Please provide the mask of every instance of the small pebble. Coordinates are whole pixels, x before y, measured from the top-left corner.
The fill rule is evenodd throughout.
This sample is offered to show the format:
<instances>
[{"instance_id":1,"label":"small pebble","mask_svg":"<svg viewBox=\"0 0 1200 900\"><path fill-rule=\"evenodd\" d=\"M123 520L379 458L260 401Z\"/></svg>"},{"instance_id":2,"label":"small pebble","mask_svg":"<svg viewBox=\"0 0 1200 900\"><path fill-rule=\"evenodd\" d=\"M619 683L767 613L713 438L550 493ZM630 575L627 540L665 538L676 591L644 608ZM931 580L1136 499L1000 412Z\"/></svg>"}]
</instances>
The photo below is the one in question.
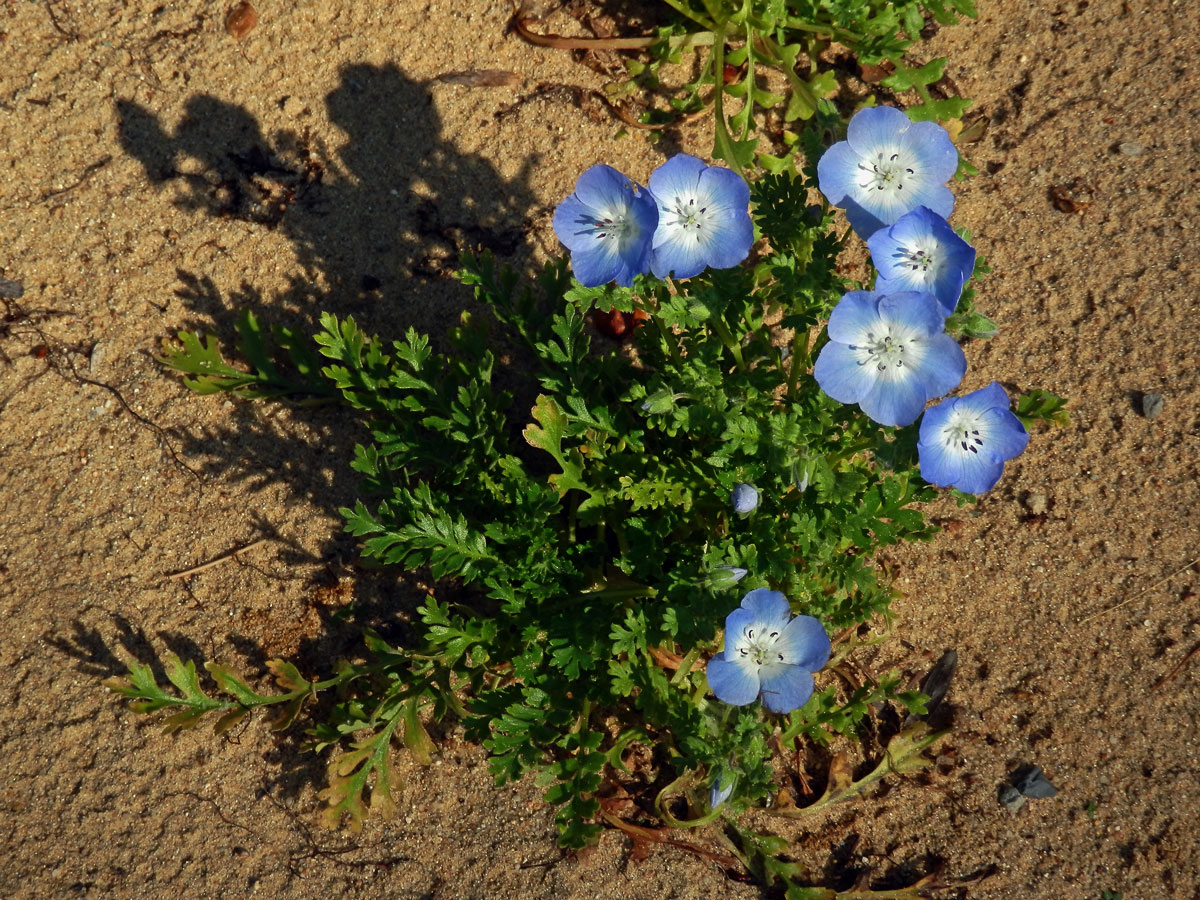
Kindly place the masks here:
<instances>
[{"instance_id":1,"label":"small pebble","mask_svg":"<svg viewBox=\"0 0 1200 900\"><path fill-rule=\"evenodd\" d=\"M1026 802L1026 798L1014 787L1010 785L1006 785L1001 790L999 796L999 802L1011 813L1015 814L1023 807Z\"/></svg>"},{"instance_id":2,"label":"small pebble","mask_svg":"<svg viewBox=\"0 0 1200 900\"><path fill-rule=\"evenodd\" d=\"M1025 505L1031 514L1036 515L1041 515L1046 511L1048 504L1048 498L1044 493L1036 492L1029 492L1025 498Z\"/></svg>"},{"instance_id":3,"label":"small pebble","mask_svg":"<svg viewBox=\"0 0 1200 900\"><path fill-rule=\"evenodd\" d=\"M1121 154L1132 157L1137 157L1142 156L1145 152L1145 145L1139 142L1133 141L1127 141L1118 143L1118 150Z\"/></svg>"},{"instance_id":4,"label":"small pebble","mask_svg":"<svg viewBox=\"0 0 1200 900\"><path fill-rule=\"evenodd\" d=\"M295 119L300 117L307 111L304 103L296 97L289 96L285 99L282 107L284 114L290 118Z\"/></svg>"},{"instance_id":5,"label":"small pebble","mask_svg":"<svg viewBox=\"0 0 1200 900\"><path fill-rule=\"evenodd\" d=\"M0 278L0 298L17 300L21 298L25 292L22 283L12 280Z\"/></svg>"},{"instance_id":6,"label":"small pebble","mask_svg":"<svg viewBox=\"0 0 1200 900\"><path fill-rule=\"evenodd\" d=\"M89 358L88 366L89 372L96 372L101 365L103 361L105 353L105 349L102 342L97 342L92 349Z\"/></svg>"},{"instance_id":7,"label":"small pebble","mask_svg":"<svg viewBox=\"0 0 1200 900\"><path fill-rule=\"evenodd\" d=\"M226 31L237 40L241 40L258 25L258 15L252 4L248 0L244 0L231 9L225 21Z\"/></svg>"},{"instance_id":8,"label":"small pebble","mask_svg":"<svg viewBox=\"0 0 1200 900\"><path fill-rule=\"evenodd\" d=\"M1156 419L1163 411L1164 400L1162 394L1151 392L1143 393L1141 402L1142 412L1145 417L1149 419Z\"/></svg>"},{"instance_id":9,"label":"small pebble","mask_svg":"<svg viewBox=\"0 0 1200 900\"><path fill-rule=\"evenodd\" d=\"M1033 766L1018 779L1015 784L1015 789L1025 797L1035 799L1044 799L1056 796L1057 790L1045 777L1042 769L1037 766Z\"/></svg>"}]
</instances>

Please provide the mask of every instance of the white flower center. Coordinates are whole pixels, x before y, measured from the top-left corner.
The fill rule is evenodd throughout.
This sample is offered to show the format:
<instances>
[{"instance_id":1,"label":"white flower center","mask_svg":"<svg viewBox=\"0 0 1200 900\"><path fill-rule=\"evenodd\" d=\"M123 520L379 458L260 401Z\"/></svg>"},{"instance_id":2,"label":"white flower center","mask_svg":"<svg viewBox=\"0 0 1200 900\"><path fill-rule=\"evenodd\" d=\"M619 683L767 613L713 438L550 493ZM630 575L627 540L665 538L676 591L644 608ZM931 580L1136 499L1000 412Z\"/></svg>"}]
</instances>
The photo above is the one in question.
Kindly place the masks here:
<instances>
[{"instance_id":1,"label":"white flower center","mask_svg":"<svg viewBox=\"0 0 1200 900\"><path fill-rule=\"evenodd\" d=\"M708 211L708 205L700 206L694 197L686 199L677 195L673 200L673 206L669 205L664 209L660 210L661 223L667 227L681 229L692 234L698 238L704 229L715 216Z\"/></svg>"},{"instance_id":2,"label":"white flower center","mask_svg":"<svg viewBox=\"0 0 1200 900\"><path fill-rule=\"evenodd\" d=\"M784 655L777 646L782 630L782 626L757 623L744 629L735 642L736 659L744 666L751 666L760 672L766 668L768 677L774 670L787 664Z\"/></svg>"},{"instance_id":3,"label":"white flower center","mask_svg":"<svg viewBox=\"0 0 1200 900\"><path fill-rule=\"evenodd\" d=\"M878 151L874 157L865 157L860 160L858 167L860 174L858 186L865 190L903 192L906 183L915 177L914 160L901 148L896 148L894 152L889 148Z\"/></svg>"},{"instance_id":4,"label":"white flower center","mask_svg":"<svg viewBox=\"0 0 1200 900\"><path fill-rule=\"evenodd\" d=\"M951 413L942 429L940 437L947 450L962 456L969 455L977 455L984 446L987 435L987 428L982 416L977 412L969 410L961 410Z\"/></svg>"},{"instance_id":5,"label":"white flower center","mask_svg":"<svg viewBox=\"0 0 1200 900\"><path fill-rule=\"evenodd\" d=\"M882 322L878 331L866 331L864 343L848 345L855 354L858 366L871 366L877 371L878 377L893 380L907 379L909 373L904 371L906 365L911 366L920 360L920 336L909 329L901 327L894 323Z\"/></svg>"},{"instance_id":6,"label":"white flower center","mask_svg":"<svg viewBox=\"0 0 1200 900\"><path fill-rule=\"evenodd\" d=\"M936 274L938 267L938 261L933 252L922 248L902 248L902 265L910 271L926 274L932 271Z\"/></svg>"},{"instance_id":7,"label":"white flower center","mask_svg":"<svg viewBox=\"0 0 1200 900\"><path fill-rule=\"evenodd\" d=\"M610 212L602 217L598 216L591 222L596 240L620 242L638 228L628 210L621 212Z\"/></svg>"}]
</instances>

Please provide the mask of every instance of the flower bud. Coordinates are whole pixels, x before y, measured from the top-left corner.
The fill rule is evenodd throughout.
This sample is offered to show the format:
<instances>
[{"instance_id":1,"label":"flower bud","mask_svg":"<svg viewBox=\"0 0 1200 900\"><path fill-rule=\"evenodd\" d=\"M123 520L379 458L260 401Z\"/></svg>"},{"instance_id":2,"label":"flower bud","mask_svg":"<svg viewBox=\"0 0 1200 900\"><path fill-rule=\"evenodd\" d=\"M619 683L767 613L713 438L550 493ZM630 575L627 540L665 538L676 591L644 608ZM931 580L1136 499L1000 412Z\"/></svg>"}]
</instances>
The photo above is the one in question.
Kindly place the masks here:
<instances>
[{"instance_id":1,"label":"flower bud","mask_svg":"<svg viewBox=\"0 0 1200 900\"><path fill-rule=\"evenodd\" d=\"M759 491L753 486L746 483L738 483L731 493L730 501L736 513L745 515L753 511L759 503Z\"/></svg>"}]
</instances>

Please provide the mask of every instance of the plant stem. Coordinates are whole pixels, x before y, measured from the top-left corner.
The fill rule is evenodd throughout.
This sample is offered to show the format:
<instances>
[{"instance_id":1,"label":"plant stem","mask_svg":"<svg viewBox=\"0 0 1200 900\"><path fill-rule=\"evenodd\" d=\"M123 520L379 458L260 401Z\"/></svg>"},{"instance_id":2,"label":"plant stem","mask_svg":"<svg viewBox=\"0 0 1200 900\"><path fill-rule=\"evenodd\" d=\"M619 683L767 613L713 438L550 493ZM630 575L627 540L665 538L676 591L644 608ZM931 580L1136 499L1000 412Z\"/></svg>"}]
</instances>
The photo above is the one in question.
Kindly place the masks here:
<instances>
[{"instance_id":1,"label":"plant stem","mask_svg":"<svg viewBox=\"0 0 1200 900\"><path fill-rule=\"evenodd\" d=\"M674 685L680 683L690 671L699 656L700 650L699 646L694 646L683 658L677 670L670 680L670 684Z\"/></svg>"},{"instance_id":2,"label":"plant stem","mask_svg":"<svg viewBox=\"0 0 1200 900\"><path fill-rule=\"evenodd\" d=\"M556 34L540 34L531 30L526 23L530 20L518 19L516 23L516 30L521 38L532 44L559 49L615 50L648 48L660 38L653 37L597 38L568 37ZM703 46L710 44L713 36L710 31L705 31L674 36L667 39L672 48ZM707 23L691 17L705 28L710 28Z\"/></svg>"},{"instance_id":3,"label":"plant stem","mask_svg":"<svg viewBox=\"0 0 1200 900\"><path fill-rule=\"evenodd\" d=\"M716 32L716 25L711 21L705 19L694 12L678 0L665 0L665 2L683 16L693 21L712 32Z\"/></svg>"},{"instance_id":4,"label":"plant stem","mask_svg":"<svg viewBox=\"0 0 1200 900\"><path fill-rule=\"evenodd\" d=\"M714 97L715 135L716 148L719 156L725 160L736 173L744 179L745 174L734 150L732 138L728 130L723 109L724 84L723 79L724 65L725 35L724 24L714 30L714 41L712 54L714 58L713 74L715 88Z\"/></svg>"},{"instance_id":5,"label":"plant stem","mask_svg":"<svg viewBox=\"0 0 1200 900\"><path fill-rule=\"evenodd\" d=\"M787 396L791 399L795 399L798 380L801 369L808 369L808 351L809 347L808 340L809 336L808 331L797 328L794 333L792 349L792 354L787 381Z\"/></svg>"},{"instance_id":6,"label":"plant stem","mask_svg":"<svg viewBox=\"0 0 1200 900\"><path fill-rule=\"evenodd\" d=\"M735 339L721 316L716 314L711 320L713 329L721 340L725 347L729 350L735 361L739 370L743 372L748 371L741 352L741 347Z\"/></svg>"}]
</instances>

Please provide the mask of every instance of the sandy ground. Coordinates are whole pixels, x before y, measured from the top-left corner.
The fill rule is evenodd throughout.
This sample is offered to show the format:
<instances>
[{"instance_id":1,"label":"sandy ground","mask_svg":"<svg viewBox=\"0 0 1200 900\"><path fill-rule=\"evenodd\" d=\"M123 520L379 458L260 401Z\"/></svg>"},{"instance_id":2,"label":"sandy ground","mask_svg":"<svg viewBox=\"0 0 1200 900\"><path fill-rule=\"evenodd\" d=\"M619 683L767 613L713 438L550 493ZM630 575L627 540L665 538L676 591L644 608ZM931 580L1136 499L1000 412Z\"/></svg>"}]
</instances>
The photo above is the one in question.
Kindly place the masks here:
<instances>
[{"instance_id":1,"label":"sandy ground","mask_svg":"<svg viewBox=\"0 0 1200 900\"><path fill-rule=\"evenodd\" d=\"M315 675L354 643L331 616L350 603L381 610L409 602L411 589L359 568L336 513L355 487L342 466L355 435L343 415L193 397L152 360L161 339L184 326L230 335L235 312L248 308L275 322L310 324L322 307L353 315L386 335L413 323L439 337L472 300L447 274L460 246L486 245L520 266L555 249L548 218L584 167L601 160L642 178L676 148L705 154L711 132L700 122L656 144L628 136L597 105L574 101L604 79L563 52L533 48L506 32L506 2L258 3L259 25L239 42L225 32L221 4L8 1L0 5L0 167L0 276L25 288L0 322L0 725L3 825L0 897L102 897L691 898L764 896L703 859L663 846L639 862L613 833L583 858L562 856L534 785L492 789L481 751L448 734L431 769L398 760L406 783L399 815L350 838L315 826L322 764L258 722L223 740L203 729L172 738L100 687L123 652L228 658L258 672L264 659L285 654ZM969 346L969 390L997 378L1012 388L1047 387L1071 400L1072 425L1043 430L977 509L938 508L946 533L887 559L905 596L900 634L869 665L917 674L949 646L961 657L951 697L956 725L935 769L832 812L796 837L796 856L842 887L860 873L990 875L958 893L978 900L1200 898L1200 658L1175 669L1200 642L1198 554L1198 201L1200 36L1186 2L983 2L979 21L938 34L933 49L951 56L949 74L990 126L966 151L983 173L960 188L955 222L970 227L995 270L978 302L1002 327L994 342ZM998 789L1020 764L1040 764L1060 792L1011 814L997 803ZM516 73L514 85L484 88L438 81L436 76L480 67ZM167 577L265 535L271 539L229 562L180 580ZM1161 417L1141 415L1142 392L1164 395Z\"/></svg>"}]
</instances>

